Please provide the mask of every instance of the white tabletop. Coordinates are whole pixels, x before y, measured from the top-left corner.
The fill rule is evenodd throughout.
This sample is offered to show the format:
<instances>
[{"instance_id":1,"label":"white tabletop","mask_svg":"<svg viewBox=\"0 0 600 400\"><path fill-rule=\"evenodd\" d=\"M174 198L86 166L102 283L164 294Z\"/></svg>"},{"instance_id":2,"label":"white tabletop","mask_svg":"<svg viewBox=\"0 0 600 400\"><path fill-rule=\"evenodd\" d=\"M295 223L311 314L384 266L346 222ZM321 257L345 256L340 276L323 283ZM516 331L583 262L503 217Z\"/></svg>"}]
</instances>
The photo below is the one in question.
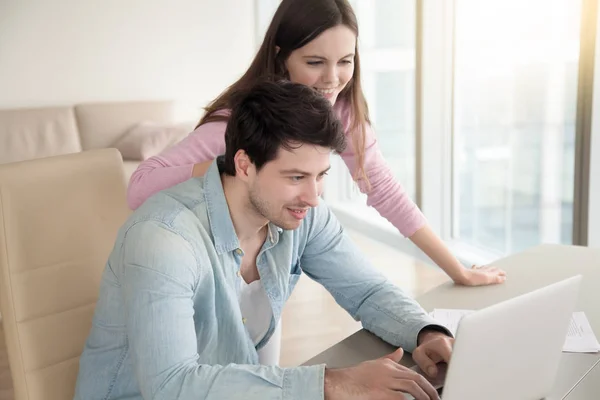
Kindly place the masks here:
<instances>
[{"instance_id":1,"label":"white tabletop","mask_svg":"<svg viewBox=\"0 0 600 400\"><path fill-rule=\"evenodd\" d=\"M600 398L600 360L598 360L597 364L593 367L573 389L566 397L565 400L591 400Z\"/></svg>"},{"instance_id":2,"label":"white tabletop","mask_svg":"<svg viewBox=\"0 0 600 400\"><path fill-rule=\"evenodd\" d=\"M577 274L583 274L583 284L576 311L584 311L596 336L600 338L600 249L572 246L542 245L495 262L495 265L507 271L507 281L501 285L481 287L461 287L448 282L417 298L420 304L428 311L439 308L479 309L547 285ZM324 363L333 368L354 365L363 361L379 357L393 351L393 347L365 330L361 330L308 361L304 365ZM592 369L600 359L600 354L583 354L563 353L552 397L559 399L576 394L576 387L588 372L600 374L600 367ZM415 365L406 356L402 363L408 366ZM596 379L597 385L600 385L600 379ZM580 396L572 399L579 400Z\"/></svg>"}]
</instances>

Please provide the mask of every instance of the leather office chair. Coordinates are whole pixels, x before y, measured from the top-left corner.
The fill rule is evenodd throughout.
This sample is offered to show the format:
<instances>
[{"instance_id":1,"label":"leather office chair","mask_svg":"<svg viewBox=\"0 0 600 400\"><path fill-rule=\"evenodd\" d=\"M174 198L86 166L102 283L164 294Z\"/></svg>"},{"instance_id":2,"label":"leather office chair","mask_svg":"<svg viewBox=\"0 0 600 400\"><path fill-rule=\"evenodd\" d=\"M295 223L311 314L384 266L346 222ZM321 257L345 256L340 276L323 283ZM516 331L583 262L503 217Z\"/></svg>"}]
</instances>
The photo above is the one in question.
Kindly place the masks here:
<instances>
[{"instance_id":1,"label":"leather office chair","mask_svg":"<svg viewBox=\"0 0 600 400\"><path fill-rule=\"evenodd\" d=\"M9 164L0 165L0 307L16 400L72 400L78 369L78 362L90 329L102 273L118 231L130 212L126 203L126 183L121 155L116 149L102 149Z\"/></svg>"}]
</instances>

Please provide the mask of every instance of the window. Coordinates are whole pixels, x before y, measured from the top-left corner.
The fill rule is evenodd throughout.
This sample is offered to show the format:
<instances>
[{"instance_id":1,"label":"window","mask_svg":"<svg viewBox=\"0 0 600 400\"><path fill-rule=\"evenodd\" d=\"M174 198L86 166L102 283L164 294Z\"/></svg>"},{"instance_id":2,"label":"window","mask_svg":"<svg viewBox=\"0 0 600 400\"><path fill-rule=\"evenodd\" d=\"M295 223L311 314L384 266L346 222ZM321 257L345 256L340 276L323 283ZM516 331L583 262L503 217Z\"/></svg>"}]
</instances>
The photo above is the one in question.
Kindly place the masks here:
<instances>
[{"instance_id":1,"label":"window","mask_svg":"<svg viewBox=\"0 0 600 400\"><path fill-rule=\"evenodd\" d=\"M454 164L453 189L456 203L453 218L453 233L460 241L506 253L512 253L542 243L572 243L575 148L575 128L577 97L581 0L507 0L492 2L476 0L455 0L454 110L453 114Z\"/></svg>"},{"instance_id":2,"label":"window","mask_svg":"<svg viewBox=\"0 0 600 400\"><path fill-rule=\"evenodd\" d=\"M382 153L395 176L405 189L410 197L414 199L416 190L415 123L415 43L416 2L412 0L355 0L351 2L356 14L359 24L362 84L369 107L371 121ZM366 207L366 196L360 194L342 161L337 159L335 173L330 175L326 192L326 198L337 211L345 211L353 215L353 219L361 218L360 224L366 223L388 229L395 229L373 209Z\"/></svg>"},{"instance_id":3,"label":"window","mask_svg":"<svg viewBox=\"0 0 600 400\"><path fill-rule=\"evenodd\" d=\"M600 208L595 200L600 198L599 168L600 138L590 132L598 131L599 124L590 117L598 113L598 100L590 110L592 81L597 88L600 80L593 81L591 45L599 46L594 35L583 35L597 25L596 0L504 0L500 1L456 0L425 2L414 0L350 0L359 21L362 82L380 149L397 179L422 209L431 226L465 263L483 263L543 243L581 244L580 231L589 231L589 244L600 244ZM342 160L336 157L333 162L324 197L345 225L417 255L423 255L400 237L396 229L373 209L366 206L366 197L359 192ZM271 4L270 18L279 0L256 0ZM592 129L580 127L591 121ZM585 158L590 147L591 161ZM589 197L589 207L581 200Z\"/></svg>"},{"instance_id":4,"label":"window","mask_svg":"<svg viewBox=\"0 0 600 400\"><path fill-rule=\"evenodd\" d=\"M416 6L414 0L357 0L355 9L359 23L361 39L359 44L363 63L363 83L366 97L370 107L372 121L382 153L397 178L403 185L409 196L414 199L415 191L415 39Z\"/></svg>"},{"instance_id":5,"label":"window","mask_svg":"<svg viewBox=\"0 0 600 400\"><path fill-rule=\"evenodd\" d=\"M591 128L590 137L590 158L589 185L587 197L589 208L589 217L587 229L588 237L588 246L593 247L600 248L600 79L596 78L591 86L593 95ZM593 72L594 76L600 76L600 34L598 14L595 21L597 29L595 39L595 60Z\"/></svg>"},{"instance_id":6,"label":"window","mask_svg":"<svg viewBox=\"0 0 600 400\"><path fill-rule=\"evenodd\" d=\"M414 199L415 189L415 40L416 0L350 0L357 15L360 32L359 46L361 54L363 87L369 105L370 115L377 137L381 151L396 177L410 196ZM348 211L355 216L360 215L366 221L391 229L391 225L374 210L366 207L366 197L359 192L341 158L333 159L331 174L328 179L324 197L335 209ZM259 44L280 0L256 0L257 35Z\"/></svg>"}]
</instances>

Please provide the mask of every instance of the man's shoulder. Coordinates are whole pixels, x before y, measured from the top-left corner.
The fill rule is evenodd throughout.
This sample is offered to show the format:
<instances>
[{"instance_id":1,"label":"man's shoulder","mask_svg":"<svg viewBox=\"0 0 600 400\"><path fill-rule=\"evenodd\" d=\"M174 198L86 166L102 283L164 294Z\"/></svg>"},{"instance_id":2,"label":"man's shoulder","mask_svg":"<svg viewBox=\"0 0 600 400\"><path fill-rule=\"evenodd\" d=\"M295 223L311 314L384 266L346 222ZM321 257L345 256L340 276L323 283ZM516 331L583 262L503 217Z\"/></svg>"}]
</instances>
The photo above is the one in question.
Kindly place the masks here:
<instances>
[{"instance_id":1,"label":"man's shoulder","mask_svg":"<svg viewBox=\"0 0 600 400\"><path fill-rule=\"evenodd\" d=\"M310 209L299 228L295 229L292 234L301 242L309 241L313 236L319 233L324 233L329 236L333 237L341 233L340 231L341 227L337 218L328 205L324 201L320 201L318 205Z\"/></svg>"},{"instance_id":2,"label":"man's shoulder","mask_svg":"<svg viewBox=\"0 0 600 400\"><path fill-rule=\"evenodd\" d=\"M188 236L208 228L208 221L205 196L204 195L204 183L202 178L193 178L167 189L161 191L152 196L137 209L132 214L124 226L126 230L136 225L151 229L152 226L165 228L184 236Z\"/></svg>"},{"instance_id":3,"label":"man's shoulder","mask_svg":"<svg viewBox=\"0 0 600 400\"><path fill-rule=\"evenodd\" d=\"M326 222L330 220L338 221L335 215L332 211L329 205L324 201L320 200L317 206L310 209L309 216L311 217L310 220L312 224Z\"/></svg>"}]
</instances>

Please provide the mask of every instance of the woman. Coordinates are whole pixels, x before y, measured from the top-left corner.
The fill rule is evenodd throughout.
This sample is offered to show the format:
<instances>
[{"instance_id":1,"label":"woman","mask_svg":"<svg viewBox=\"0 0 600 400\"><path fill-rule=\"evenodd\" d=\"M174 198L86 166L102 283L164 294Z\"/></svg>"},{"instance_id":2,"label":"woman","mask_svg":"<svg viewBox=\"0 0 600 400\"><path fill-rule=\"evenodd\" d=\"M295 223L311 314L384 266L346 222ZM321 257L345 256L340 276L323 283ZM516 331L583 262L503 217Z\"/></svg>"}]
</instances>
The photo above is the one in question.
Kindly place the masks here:
<instances>
[{"instance_id":1,"label":"woman","mask_svg":"<svg viewBox=\"0 0 600 400\"><path fill-rule=\"evenodd\" d=\"M314 88L331 101L344 126L346 134L350 136L350 145L342 157L362 191L368 195L368 203L393 224L404 236L408 237L457 283L465 285L484 285L504 282L505 272L493 267L464 268L428 225L424 216L397 181L382 157L368 117L368 108L361 88L359 55L357 47L358 27L355 14L347 0L283 0L275 13L258 53L246 73L211 103L193 133L180 143L162 153L143 162L132 175L128 191L128 201L131 208L136 208L147 198L154 193L204 173L209 163L218 155L224 153L224 136L228 113L236 91L249 85L265 75L286 77L291 80Z\"/></svg>"}]
</instances>

